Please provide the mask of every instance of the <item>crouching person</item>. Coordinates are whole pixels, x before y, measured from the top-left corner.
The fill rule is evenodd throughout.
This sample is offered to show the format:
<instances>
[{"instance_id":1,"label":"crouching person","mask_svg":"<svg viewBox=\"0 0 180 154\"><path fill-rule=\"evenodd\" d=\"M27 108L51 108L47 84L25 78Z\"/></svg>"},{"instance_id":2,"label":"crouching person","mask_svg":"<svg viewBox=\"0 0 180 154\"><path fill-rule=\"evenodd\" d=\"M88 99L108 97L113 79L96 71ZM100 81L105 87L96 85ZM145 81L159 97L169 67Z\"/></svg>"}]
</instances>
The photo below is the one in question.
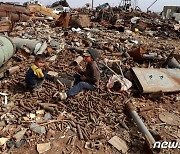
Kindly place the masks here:
<instances>
[{"instance_id":1,"label":"crouching person","mask_svg":"<svg viewBox=\"0 0 180 154\"><path fill-rule=\"evenodd\" d=\"M28 70L26 74L25 81L25 85L27 89L34 90L40 90L47 74L46 72L42 70L45 66L45 57L42 55L38 55L35 57L35 61Z\"/></svg>"},{"instance_id":2,"label":"crouching person","mask_svg":"<svg viewBox=\"0 0 180 154\"><path fill-rule=\"evenodd\" d=\"M84 90L94 90L99 87L100 76L100 72L96 62L97 57L98 59L98 54L96 50L91 48L89 48L87 52L87 53L84 54L84 59L86 63L87 61L86 70L83 74L85 75L76 75L75 78L75 83L73 88L69 90L65 93L60 93L60 98L61 100L65 100L68 97L73 96Z\"/></svg>"}]
</instances>

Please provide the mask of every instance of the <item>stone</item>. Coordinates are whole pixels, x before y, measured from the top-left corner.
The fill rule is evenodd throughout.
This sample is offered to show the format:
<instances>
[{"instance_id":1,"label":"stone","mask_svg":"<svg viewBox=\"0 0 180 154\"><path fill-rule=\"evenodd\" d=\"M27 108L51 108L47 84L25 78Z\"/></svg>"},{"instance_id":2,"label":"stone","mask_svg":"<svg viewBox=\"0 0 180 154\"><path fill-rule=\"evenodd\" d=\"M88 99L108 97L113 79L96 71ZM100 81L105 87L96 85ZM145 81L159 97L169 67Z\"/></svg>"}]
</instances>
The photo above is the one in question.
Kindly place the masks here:
<instances>
[{"instance_id":1,"label":"stone","mask_svg":"<svg viewBox=\"0 0 180 154\"><path fill-rule=\"evenodd\" d=\"M45 152L51 149L51 147L50 142L47 143L37 144L37 150L39 154L40 152L40 154Z\"/></svg>"},{"instance_id":2,"label":"stone","mask_svg":"<svg viewBox=\"0 0 180 154\"><path fill-rule=\"evenodd\" d=\"M26 134L27 129L28 128L25 129L20 131L16 133L16 134L12 137L16 139L16 141L20 141L24 136L25 132Z\"/></svg>"}]
</instances>

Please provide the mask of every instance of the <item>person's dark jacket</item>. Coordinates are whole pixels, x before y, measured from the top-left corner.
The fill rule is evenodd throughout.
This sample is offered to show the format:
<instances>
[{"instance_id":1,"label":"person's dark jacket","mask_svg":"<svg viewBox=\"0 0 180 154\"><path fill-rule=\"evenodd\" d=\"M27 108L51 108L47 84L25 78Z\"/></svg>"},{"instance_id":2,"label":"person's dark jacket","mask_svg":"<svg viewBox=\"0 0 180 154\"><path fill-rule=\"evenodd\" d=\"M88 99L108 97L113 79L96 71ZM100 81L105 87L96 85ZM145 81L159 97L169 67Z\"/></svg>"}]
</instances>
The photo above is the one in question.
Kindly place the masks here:
<instances>
[{"instance_id":1,"label":"person's dark jacket","mask_svg":"<svg viewBox=\"0 0 180 154\"><path fill-rule=\"evenodd\" d=\"M87 64L85 73L85 77L87 78L85 81L96 86L98 89L99 85L100 77L100 72L96 62L95 61L91 61L93 62Z\"/></svg>"},{"instance_id":2,"label":"person's dark jacket","mask_svg":"<svg viewBox=\"0 0 180 154\"><path fill-rule=\"evenodd\" d=\"M30 67L27 72L26 75L25 79L26 85L27 87L31 87L35 86L38 80L44 80L46 78L47 74L47 73L43 71L44 77L42 78L38 78L34 73L31 67Z\"/></svg>"}]
</instances>

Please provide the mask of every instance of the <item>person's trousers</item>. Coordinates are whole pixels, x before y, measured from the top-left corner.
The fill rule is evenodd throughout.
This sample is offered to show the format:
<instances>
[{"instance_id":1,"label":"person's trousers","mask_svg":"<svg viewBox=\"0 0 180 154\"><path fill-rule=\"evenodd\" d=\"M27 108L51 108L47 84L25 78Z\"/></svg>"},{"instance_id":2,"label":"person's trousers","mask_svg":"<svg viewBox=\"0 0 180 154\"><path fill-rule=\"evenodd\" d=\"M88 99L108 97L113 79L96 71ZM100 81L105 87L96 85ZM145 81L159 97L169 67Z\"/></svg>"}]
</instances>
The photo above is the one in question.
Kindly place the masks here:
<instances>
[{"instance_id":1,"label":"person's trousers","mask_svg":"<svg viewBox=\"0 0 180 154\"><path fill-rule=\"evenodd\" d=\"M79 84L74 85L74 87L68 91L67 92L67 96L73 96L84 90L95 90L95 87L92 85L86 82L80 81L82 82L77 83Z\"/></svg>"},{"instance_id":2,"label":"person's trousers","mask_svg":"<svg viewBox=\"0 0 180 154\"><path fill-rule=\"evenodd\" d=\"M37 80L35 85L27 85L25 86L29 89L33 89L31 90L36 89L37 89L41 88L43 83L44 83L45 79L41 79L43 80Z\"/></svg>"}]
</instances>

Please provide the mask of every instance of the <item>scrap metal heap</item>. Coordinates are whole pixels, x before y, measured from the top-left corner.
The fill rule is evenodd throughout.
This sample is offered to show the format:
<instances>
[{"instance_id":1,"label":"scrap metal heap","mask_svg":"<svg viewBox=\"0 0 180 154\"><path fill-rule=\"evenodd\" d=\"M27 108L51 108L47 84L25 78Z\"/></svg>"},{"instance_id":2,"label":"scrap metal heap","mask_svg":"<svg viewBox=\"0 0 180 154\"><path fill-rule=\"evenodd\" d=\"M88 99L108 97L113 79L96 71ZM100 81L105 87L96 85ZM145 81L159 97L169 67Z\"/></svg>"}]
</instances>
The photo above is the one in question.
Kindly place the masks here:
<instances>
[{"instance_id":1,"label":"scrap metal heap","mask_svg":"<svg viewBox=\"0 0 180 154\"><path fill-rule=\"evenodd\" d=\"M180 109L179 105L180 97L179 93L180 87L179 40L179 25L173 21L169 20L164 20L159 16L155 14L149 14L138 11L128 12L124 11L119 8L113 8L109 7L96 10L73 10L73 12L64 18L61 16L58 20L42 15L37 17L29 15L31 19L26 22L17 21L9 33L7 37L0 35L0 56L5 57L0 63L0 79L1 102L0 109L0 151L3 153L17 153L20 151L25 154L30 148L32 152L36 153L35 145L37 145L37 151L41 153L49 150L48 153L86 153L90 152L103 153L114 153L118 150L124 153L147 153L149 148L154 152L152 147L155 140L180 142L180 120L178 116ZM97 62L101 72L101 79L100 88L95 91L85 91L74 97L69 98L65 101L61 101L58 96L58 92L66 91L71 87L73 82L71 76L76 73L76 67L72 64L75 59L83 54L90 46L98 50L100 56ZM35 54L45 54L48 66L53 68L54 72L51 72L51 77L45 81L41 91L32 92L25 89L24 84L26 72L30 65L34 60ZM107 82L113 75L124 77L116 81L113 88L107 88ZM120 90L127 79L132 83L132 87L125 90ZM6 56L7 46L9 47L8 52L14 53L12 45L16 46L15 54ZM161 153L169 151L175 153L177 149L161 149ZM83 69L85 66L84 61L80 63L76 61L76 65L80 64ZM0 32L8 32L6 27L4 31L0 26ZM3 10L0 6L0 12Z\"/></svg>"}]
</instances>

